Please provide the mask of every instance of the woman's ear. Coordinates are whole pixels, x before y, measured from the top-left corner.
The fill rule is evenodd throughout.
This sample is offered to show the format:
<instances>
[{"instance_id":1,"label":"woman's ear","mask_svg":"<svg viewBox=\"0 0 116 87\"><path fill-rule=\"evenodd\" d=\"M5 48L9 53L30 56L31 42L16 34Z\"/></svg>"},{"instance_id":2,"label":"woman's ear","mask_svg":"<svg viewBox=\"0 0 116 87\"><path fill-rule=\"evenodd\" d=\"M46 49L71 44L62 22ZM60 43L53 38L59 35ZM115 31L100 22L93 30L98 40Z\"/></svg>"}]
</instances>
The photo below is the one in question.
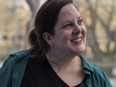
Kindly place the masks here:
<instances>
[{"instance_id":1,"label":"woman's ear","mask_svg":"<svg viewBox=\"0 0 116 87\"><path fill-rule=\"evenodd\" d=\"M43 35L44 40L51 46L53 44L52 41L53 37L50 33L44 32Z\"/></svg>"}]
</instances>

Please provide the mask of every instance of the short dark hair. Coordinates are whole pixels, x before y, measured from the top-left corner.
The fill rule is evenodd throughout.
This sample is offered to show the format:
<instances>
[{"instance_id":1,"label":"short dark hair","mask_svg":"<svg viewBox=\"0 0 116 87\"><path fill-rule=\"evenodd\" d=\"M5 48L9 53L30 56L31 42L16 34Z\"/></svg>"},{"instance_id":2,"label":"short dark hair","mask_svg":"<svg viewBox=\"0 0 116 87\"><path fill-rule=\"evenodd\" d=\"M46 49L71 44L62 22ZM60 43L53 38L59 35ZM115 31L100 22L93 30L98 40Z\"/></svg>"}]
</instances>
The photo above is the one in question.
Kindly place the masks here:
<instances>
[{"instance_id":1,"label":"short dark hair","mask_svg":"<svg viewBox=\"0 0 116 87\"><path fill-rule=\"evenodd\" d=\"M58 15L63 6L64 6L70 3L74 3L73 2L72 0L47 0L40 8L35 18L34 27L34 29L30 32L29 37L29 43L32 47L40 52L41 52L42 55L46 53L46 52L49 47L49 46L44 39L42 35L43 35L44 32L47 32L51 34L52 35L54 35L54 27L57 21Z\"/></svg>"}]
</instances>

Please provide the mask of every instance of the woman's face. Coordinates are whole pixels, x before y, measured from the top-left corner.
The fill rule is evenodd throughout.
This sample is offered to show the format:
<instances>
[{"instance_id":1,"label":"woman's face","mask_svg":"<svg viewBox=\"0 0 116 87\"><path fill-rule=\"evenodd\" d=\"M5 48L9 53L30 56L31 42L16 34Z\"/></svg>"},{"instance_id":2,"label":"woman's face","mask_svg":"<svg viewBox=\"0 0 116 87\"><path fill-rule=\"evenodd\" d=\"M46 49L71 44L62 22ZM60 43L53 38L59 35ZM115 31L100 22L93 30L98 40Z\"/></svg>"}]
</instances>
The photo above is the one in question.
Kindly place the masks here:
<instances>
[{"instance_id":1,"label":"woman's face","mask_svg":"<svg viewBox=\"0 0 116 87\"><path fill-rule=\"evenodd\" d=\"M70 56L72 55L76 55L83 52L85 50L86 38L86 29L83 23L82 18L80 14L73 4L69 4L65 6L64 6L61 10L58 16L58 19L54 29L55 29L54 32L55 30L55 34L52 39L53 47L53 51L56 53L58 53L62 55L66 55Z\"/></svg>"}]
</instances>

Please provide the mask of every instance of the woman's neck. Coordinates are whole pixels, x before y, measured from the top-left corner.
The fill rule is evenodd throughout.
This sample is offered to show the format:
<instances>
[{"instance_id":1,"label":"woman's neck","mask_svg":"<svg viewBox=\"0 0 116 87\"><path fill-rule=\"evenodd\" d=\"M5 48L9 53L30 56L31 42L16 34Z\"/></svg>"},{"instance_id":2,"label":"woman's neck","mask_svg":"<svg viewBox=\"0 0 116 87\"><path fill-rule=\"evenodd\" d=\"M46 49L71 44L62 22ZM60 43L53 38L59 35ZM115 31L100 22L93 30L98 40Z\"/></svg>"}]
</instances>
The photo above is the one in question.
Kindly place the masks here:
<instances>
[{"instance_id":1,"label":"woman's neck","mask_svg":"<svg viewBox=\"0 0 116 87\"><path fill-rule=\"evenodd\" d=\"M78 69L82 68L82 63L80 57L75 55L75 56L70 57L64 56L59 56L51 55L51 53L47 53L46 56L48 60L51 65L55 70L56 72L59 71L59 68L60 66L60 70L67 70L65 71L70 70L68 71L73 70L71 71L75 70L74 71Z\"/></svg>"}]
</instances>

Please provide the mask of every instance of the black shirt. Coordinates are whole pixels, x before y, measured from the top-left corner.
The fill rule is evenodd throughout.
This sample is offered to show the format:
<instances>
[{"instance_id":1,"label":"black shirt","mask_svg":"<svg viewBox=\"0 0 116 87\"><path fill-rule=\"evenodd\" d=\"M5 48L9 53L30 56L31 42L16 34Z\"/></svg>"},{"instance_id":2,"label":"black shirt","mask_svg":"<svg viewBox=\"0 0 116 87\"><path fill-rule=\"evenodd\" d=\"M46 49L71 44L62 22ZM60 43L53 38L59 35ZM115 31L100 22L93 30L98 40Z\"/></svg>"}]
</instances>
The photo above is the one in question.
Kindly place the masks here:
<instances>
[{"instance_id":1,"label":"black shirt","mask_svg":"<svg viewBox=\"0 0 116 87\"><path fill-rule=\"evenodd\" d=\"M21 87L69 87L55 72L47 60L46 58L45 60L42 64L41 61L39 58L30 58L27 65L26 69L21 85ZM84 84L85 80L84 82L85 78L81 83L74 87L85 87Z\"/></svg>"}]
</instances>

